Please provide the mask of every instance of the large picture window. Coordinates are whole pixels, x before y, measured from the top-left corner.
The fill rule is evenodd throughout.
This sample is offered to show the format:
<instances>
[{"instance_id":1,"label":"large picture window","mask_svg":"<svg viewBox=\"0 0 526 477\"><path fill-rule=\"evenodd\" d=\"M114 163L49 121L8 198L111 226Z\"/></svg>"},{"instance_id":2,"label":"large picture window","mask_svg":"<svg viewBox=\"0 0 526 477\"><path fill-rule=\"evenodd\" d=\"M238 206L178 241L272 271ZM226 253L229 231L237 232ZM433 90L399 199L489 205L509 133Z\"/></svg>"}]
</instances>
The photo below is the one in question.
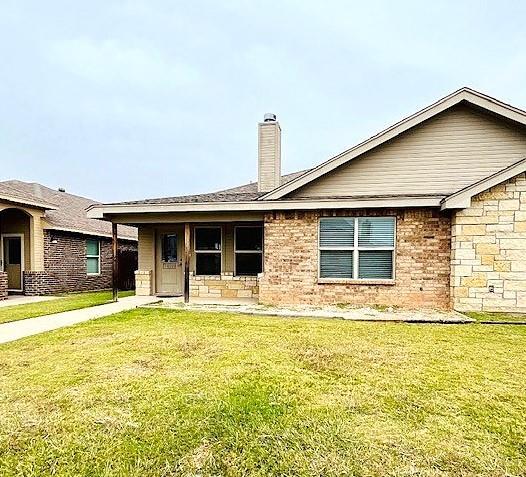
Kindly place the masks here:
<instances>
[{"instance_id":1,"label":"large picture window","mask_svg":"<svg viewBox=\"0 0 526 477\"><path fill-rule=\"evenodd\" d=\"M234 228L235 235L234 240L235 262L235 274L239 276L255 276L262 272L263 248L263 226L238 226Z\"/></svg>"},{"instance_id":2,"label":"large picture window","mask_svg":"<svg viewBox=\"0 0 526 477\"><path fill-rule=\"evenodd\" d=\"M86 239L86 269L88 275L100 275L100 243L98 240Z\"/></svg>"},{"instance_id":3,"label":"large picture window","mask_svg":"<svg viewBox=\"0 0 526 477\"><path fill-rule=\"evenodd\" d=\"M360 217L356 218L338 217L336 218L320 218L319 248L320 278L361 279L394 279L394 271L395 217Z\"/></svg>"},{"instance_id":4,"label":"large picture window","mask_svg":"<svg viewBox=\"0 0 526 477\"><path fill-rule=\"evenodd\" d=\"M221 275L221 270L222 236L220 227L200 227L195 227L194 244L196 263L196 275Z\"/></svg>"}]
</instances>

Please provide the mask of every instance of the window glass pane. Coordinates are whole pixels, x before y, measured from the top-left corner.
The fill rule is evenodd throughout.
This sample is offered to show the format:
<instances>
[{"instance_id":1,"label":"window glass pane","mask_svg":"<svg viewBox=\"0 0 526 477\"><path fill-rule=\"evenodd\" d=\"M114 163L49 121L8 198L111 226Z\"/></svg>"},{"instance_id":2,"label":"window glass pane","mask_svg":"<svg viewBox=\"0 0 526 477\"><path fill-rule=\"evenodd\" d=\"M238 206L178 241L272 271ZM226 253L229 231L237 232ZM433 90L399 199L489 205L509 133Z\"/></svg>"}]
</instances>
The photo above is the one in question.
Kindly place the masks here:
<instances>
[{"instance_id":1,"label":"window glass pane","mask_svg":"<svg viewBox=\"0 0 526 477\"><path fill-rule=\"evenodd\" d=\"M195 228L195 250L221 250L221 228L216 228L209 227L205 228Z\"/></svg>"},{"instance_id":2,"label":"window glass pane","mask_svg":"<svg viewBox=\"0 0 526 477\"><path fill-rule=\"evenodd\" d=\"M21 238L6 238L5 240L8 245L8 264L12 265L16 265L21 264Z\"/></svg>"},{"instance_id":3,"label":"window glass pane","mask_svg":"<svg viewBox=\"0 0 526 477\"><path fill-rule=\"evenodd\" d=\"M88 257L87 260L87 273L99 273L99 259L97 258L92 258Z\"/></svg>"},{"instance_id":4,"label":"window glass pane","mask_svg":"<svg viewBox=\"0 0 526 477\"><path fill-rule=\"evenodd\" d=\"M235 254L236 266L236 275L256 275L262 272L262 253L239 253L239 252Z\"/></svg>"},{"instance_id":5,"label":"window glass pane","mask_svg":"<svg viewBox=\"0 0 526 477\"><path fill-rule=\"evenodd\" d=\"M386 217L374 217L370 218L358 218L358 243L360 247L389 247L394 246L394 218Z\"/></svg>"},{"instance_id":6,"label":"window glass pane","mask_svg":"<svg viewBox=\"0 0 526 477\"><path fill-rule=\"evenodd\" d=\"M162 242L162 262L177 262L177 235L173 234L164 234Z\"/></svg>"},{"instance_id":7,"label":"window glass pane","mask_svg":"<svg viewBox=\"0 0 526 477\"><path fill-rule=\"evenodd\" d=\"M235 238L236 250L262 250L263 240L263 228L260 226L256 226L254 227L239 227L235 228Z\"/></svg>"},{"instance_id":8,"label":"window glass pane","mask_svg":"<svg viewBox=\"0 0 526 477\"><path fill-rule=\"evenodd\" d=\"M327 218L320 220L320 247L338 247L336 246L349 247L354 246L354 218Z\"/></svg>"},{"instance_id":9,"label":"window glass pane","mask_svg":"<svg viewBox=\"0 0 526 477\"><path fill-rule=\"evenodd\" d=\"M376 251L360 251L358 259L359 260L358 277L365 279L392 279L393 251L382 251L378 250Z\"/></svg>"},{"instance_id":10,"label":"window glass pane","mask_svg":"<svg viewBox=\"0 0 526 477\"><path fill-rule=\"evenodd\" d=\"M353 278L353 251L347 250L320 250L320 278Z\"/></svg>"},{"instance_id":11,"label":"window glass pane","mask_svg":"<svg viewBox=\"0 0 526 477\"><path fill-rule=\"evenodd\" d=\"M221 253L197 253L196 256L196 275L221 275Z\"/></svg>"},{"instance_id":12,"label":"window glass pane","mask_svg":"<svg viewBox=\"0 0 526 477\"><path fill-rule=\"evenodd\" d=\"M99 241L95 240L86 240L86 255L93 255L98 256L99 254Z\"/></svg>"}]
</instances>

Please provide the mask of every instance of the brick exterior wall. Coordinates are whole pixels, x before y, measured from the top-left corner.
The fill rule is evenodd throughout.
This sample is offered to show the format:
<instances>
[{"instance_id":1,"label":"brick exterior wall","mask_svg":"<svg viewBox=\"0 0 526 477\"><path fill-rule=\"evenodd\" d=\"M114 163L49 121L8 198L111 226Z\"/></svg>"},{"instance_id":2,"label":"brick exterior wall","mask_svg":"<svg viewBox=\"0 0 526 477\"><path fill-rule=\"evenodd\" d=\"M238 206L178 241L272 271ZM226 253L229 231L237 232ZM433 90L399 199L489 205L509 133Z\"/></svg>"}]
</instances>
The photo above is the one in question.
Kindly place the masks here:
<instances>
[{"instance_id":1,"label":"brick exterior wall","mask_svg":"<svg viewBox=\"0 0 526 477\"><path fill-rule=\"evenodd\" d=\"M0 300L4 300L7 298L8 294L7 290L8 288L8 276L6 272L0 272Z\"/></svg>"},{"instance_id":2,"label":"brick exterior wall","mask_svg":"<svg viewBox=\"0 0 526 477\"><path fill-rule=\"evenodd\" d=\"M449 214L441 213L436 209L412 208L408 209L376 209L356 211L312 211L284 213L278 212L267 214L264 222L265 242L264 274L259 279L259 299L261 303L278 305L303 304L322 305L326 304L389 305L407 308L433 308L450 309L450 260L451 220ZM394 284L384 285L341 283L318 283L318 221L321 216L365 216L396 216L396 251Z\"/></svg>"},{"instance_id":3,"label":"brick exterior wall","mask_svg":"<svg viewBox=\"0 0 526 477\"><path fill-rule=\"evenodd\" d=\"M254 276L234 276L233 273L222 273L221 276L197 276L191 273L190 278L190 297L209 298L257 298L259 293L258 282L258 278Z\"/></svg>"},{"instance_id":4,"label":"brick exterior wall","mask_svg":"<svg viewBox=\"0 0 526 477\"><path fill-rule=\"evenodd\" d=\"M67 292L96 290L111 288L112 284L112 242L110 238L93 237L67 232L45 230L44 235L44 271L40 272L28 271L24 272L24 294L31 295L50 294ZM87 275L86 266L86 242L88 238L98 239L100 243L100 275ZM119 241L119 249L123 248L137 250L136 242L124 241Z\"/></svg>"},{"instance_id":5,"label":"brick exterior wall","mask_svg":"<svg viewBox=\"0 0 526 477\"><path fill-rule=\"evenodd\" d=\"M451 295L454 308L461 311L473 310L526 312L526 175L523 173L472 198L471 207L456 212L452 218L452 260Z\"/></svg>"}]
</instances>

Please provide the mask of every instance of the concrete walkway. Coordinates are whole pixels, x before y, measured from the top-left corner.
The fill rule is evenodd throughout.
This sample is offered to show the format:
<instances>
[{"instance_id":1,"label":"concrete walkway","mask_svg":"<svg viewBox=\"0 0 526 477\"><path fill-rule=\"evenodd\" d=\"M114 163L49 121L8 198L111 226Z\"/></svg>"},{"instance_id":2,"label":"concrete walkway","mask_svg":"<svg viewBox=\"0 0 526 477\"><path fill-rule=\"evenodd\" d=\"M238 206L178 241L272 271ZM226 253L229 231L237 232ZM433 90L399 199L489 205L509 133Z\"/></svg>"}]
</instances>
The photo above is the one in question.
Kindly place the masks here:
<instances>
[{"instance_id":1,"label":"concrete walkway","mask_svg":"<svg viewBox=\"0 0 526 477\"><path fill-rule=\"evenodd\" d=\"M99 318L156 302L159 298L148 296L129 296L131 297L120 298L118 302L101 305L33 318L0 324L0 343L5 343L29 336L94 319Z\"/></svg>"}]
</instances>

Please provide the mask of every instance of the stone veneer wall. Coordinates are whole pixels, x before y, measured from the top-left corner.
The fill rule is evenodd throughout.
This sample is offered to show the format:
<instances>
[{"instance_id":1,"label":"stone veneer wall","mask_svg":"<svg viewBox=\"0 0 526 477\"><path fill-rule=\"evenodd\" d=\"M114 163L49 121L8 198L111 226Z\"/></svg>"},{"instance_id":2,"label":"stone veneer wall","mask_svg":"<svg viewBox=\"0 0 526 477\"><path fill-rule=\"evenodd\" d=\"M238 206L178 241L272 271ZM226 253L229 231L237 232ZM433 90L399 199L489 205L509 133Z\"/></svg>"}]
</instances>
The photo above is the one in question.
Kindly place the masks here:
<instances>
[{"instance_id":1,"label":"stone veneer wall","mask_svg":"<svg viewBox=\"0 0 526 477\"><path fill-rule=\"evenodd\" d=\"M258 298L259 290L257 276L234 276L233 273L222 273L221 276L198 276L191 273L190 278L190 297L209 298Z\"/></svg>"},{"instance_id":2,"label":"stone veneer wall","mask_svg":"<svg viewBox=\"0 0 526 477\"><path fill-rule=\"evenodd\" d=\"M452 261L451 294L454 308L461 311L473 310L526 312L526 175L523 173L474 197L470 207L456 212L452 218Z\"/></svg>"},{"instance_id":3,"label":"stone veneer wall","mask_svg":"<svg viewBox=\"0 0 526 477\"><path fill-rule=\"evenodd\" d=\"M0 300L2 300L7 299L8 293L7 288L8 290L8 276L6 272L0 272Z\"/></svg>"},{"instance_id":4,"label":"stone veneer wall","mask_svg":"<svg viewBox=\"0 0 526 477\"><path fill-rule=\"evenodd\" d=\"M288 212L276 212L265 215L264 241L265 253L264 272L259 281L259 299L261 303L278 305L293 304L325 304L392 305L407 308L424 307L446 309L450 307L450 216L435 209L427 208L388 209ZM354 283L350 282L324 283L318 280L318 221L321 216L396 216L396 247L395 280L388 284L374 284L370 282Z\"/></svg>"},{"instance_id":5,"label":"stone veneer wall","mask_svg":"<svg viewBox=\"0 0 526 477\"><path fill-rule=\"evenodd\" d=\"M136 295L141 296L151 296L153 293L153 284L152 280L153 274L152 270L136 270L135 273L135 291Z\"/></svg>"}]
</instances>

